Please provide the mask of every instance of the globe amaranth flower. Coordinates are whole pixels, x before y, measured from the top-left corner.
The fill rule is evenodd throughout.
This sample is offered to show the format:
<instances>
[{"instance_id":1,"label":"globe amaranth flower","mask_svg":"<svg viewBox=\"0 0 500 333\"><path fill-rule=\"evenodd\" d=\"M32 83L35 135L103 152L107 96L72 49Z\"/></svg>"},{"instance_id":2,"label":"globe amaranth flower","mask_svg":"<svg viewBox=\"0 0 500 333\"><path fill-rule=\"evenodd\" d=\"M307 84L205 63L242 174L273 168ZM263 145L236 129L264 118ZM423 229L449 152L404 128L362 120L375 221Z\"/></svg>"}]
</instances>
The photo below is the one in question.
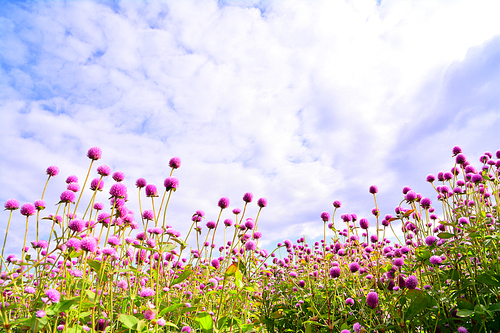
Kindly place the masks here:
<instances>
[{"instance_id":1,"label":"globe amaranth flower","mask_svg":"<svg viewBox=\"0 0 500 333\"><path fill-rule=\"evenodd\" d=\"M409 289L415 289L418 285L418 280L416 276L412 275L410 275L405 281L405 287Z\"/></svg>"},{"instance_id":2,"label":"globe amaranth flower","mask_svg":"<svg viewBox=\"0 0 500 333\"><path fill-rule=\"evenodd\" d=\"M261 238L262 237L262 233L257 231L255 231L253 235L253 239L257 239L256 240Z\"/></svg>"},{"instance_id":3,"label":"globe amaranth flower","mask_svg":"<svg viewBox=\"0 0 500 333\"><path fill-rule=\"evenodd\" d=\"M112 185L110 190L109 192L112 197L125 198L127 194L127 189L125 185L120 183L117 183Z\"/></svg>"},{"instance_id":4,"label":"globe amaranth flower","mask_svg":"<svg viewBox=\"0 0 500 333\"><path fill-rule=\"evenodd\" d=\"M349 305L350 306L354 305L354 300L351 298L347 298L345 301L346 305Z\"/></svg>"},{"instance_id":5,"label":"globe amaranth flower","mask_svg":"<svg viewBox=\"0 0 500 333\"><path fill-rule=\"evenodd\" d=\"M90 185L90 189L94 191L97 190L101 191L102 190L104 185L104 181L103 180L99 178L96 178L92 180Z\"/></svg>"},{"instance_id":6,"label":"globe amaranth flower","mask_svg":"<svg viewBox=\"0 0 500 333\"><path fill-rule=\"evenodd\" d=\"M72 249L76 250L74 251L79 251L81 248L81 240L80 240L76 238L70 238L65 244L67 248Z\"/></svg>"},{"instance_id":7,"label":"globe amaranth flower","mask_svg":"<svg viewBox=\"0 0 500 333\"><path fill-rule=\"evenodd\" d=\"M67 186L67 190L71 191L76 193L76 192L80 191L80 185L76 183L69 183Z\"/></svg>"},{"instance_id":8,"label":"globe amaranth flower","mask_svg":"<svg viewBox=\"0 0 500 333\"><path fill-rule=\"evenodd\" d=\"M68 225L68 228L78 233L79 233L84 230L85 226L85 222L83 220L79 219L74 219L70 221Z\"/></svg>"},{"instance_id":9,"label":"globe amaranth flower","mask_svg":"<svg viewBox=\"0 0 500 333\"><path fill-rule=\"evenodd\" d=\"M145 310L144 314L144 318L147 320L153 320L155 317L155 312L150 309L146 309L148 310Z\"/></svg>"},{"instance_id":10,"label":"globe amaranth flower","mask_svg":"<svg viewBox=\"0 0 500 333\"><path fill-rule=\"evenodd\" d=\"M410 202L413 201L417 198L417 196L416 192L415 192L411 190L407 192L405 196L406 201Z\"/></svg>"},{"instance_id":11,"label":"globe amaranth flower","mask_svg":"<svg viewBox=\"0 0 500 333\"><path fill-rule=\"evenodd\" d=\"M206 226L209 229L214 229L216 227L216 223L213 221L207 221Z\"/></svg>"},{"instance_id":12,"label":"globe amaranth flower","mask_svg":"<svg viewBox=\"0 0 500 333\"><path fill-rule=\"evenodd\" d=\"M379 303L378 294L375 292L369 292L367 295L366 299L367 303L368 306L374 309L375 308L377 307Z\"/></svg>"},{"instance_id":13,"label":"globe amaranth flower","mask_svg":"<svg viewBox=\"0 0 500 333\"><path fill-rule=\"evenodd\" d=\"M125 176L123 172L117 171L115 172L114 172L112 176L113 180L117 181L115 182L120 182L124 180Z\"/></svg>"},{"instance_id":14,"label":"globe amaranth flower","mask_svg":"<svg viewBox=\"0 0 500 333\"><path fill-rule=\"evenodd\" d=\"M365 218L361 218L359 222L361 228L366 230L367 229L369 228L369 221Z\"/></svg>"},{"instance_id":15,"label":"globe amaranth flower","mask_svg":"<svg viewBox=\"0 0 500 333\"><path fill-rule=\"evenodd\" d=\"M148 184L145 188L145 192L147 197L157 197L158 195L157 187L153 184Z\"/></svg>"},{"instance_id":16,"label":"globe amaranth flower","mask_svg":"<svg viewBox=\"0 0 500 333\"><path fill-rule=\"evenodd\" d=\"M36 313L36 317L38 318L42 318L46 316L46 312L43 310L38 310Z\"/></svg>"},{"instance_id":17,"label":"globe amaranth flower","mask_svg":"<svg viewBox=\"0 0 500 333\"><path fill-rule=\"evenodd\" d=\"M59 168L56 166L49 166L46 171L46 172L50 177L54 177L54 176L58 175L59 171Z\"/></svg>"},{"instance_id":18,"label":"globe amaranth flower","mask_svg":"<svg viewBox=\"0 0 500 333\"><path fill-rule=\"evenodd\" d=\"M177 178L170 176L172 177L167 177L164 181L164 185L167 191L171 190L176 191L176 190L179 186L179 182Z\"/></svg>"},{"instance_id":19,"label":"globe amaranth flower","mask_svg":"<svg viewBox=\"0 0 500 333\"><path fill-rule=\"evenodd\" d=\"M245 244L245 249L248 251L255 251L257 247L256 243L254 241L250 240L248 240Z\"/></svg>"},{"instance_id":20,"label":"globe amaranth flower","mask_svg":"<svg viewBox=\"0 0 500 333\"><path fill-rule=\"evenodd\" d=\"M102 150L98 147L93 147L89 149L87 153L87 157L91 159L92 160L98 160L101 158L102 154Z\"/></svg>"},{"instance_id":21,"label":"globe amaranth flower","mask_svg":"<svg viewBox=\"0 0 500 333\"><path fill-rule=\"evenodd\" d=\"M248 203L252 202L253 198L253 194L250 192L248 192L244 194L243 199L244 202Z\"/></svg>"},{"instance_id":22,"label":"globe amaranth flower","mask_svg":"<svg viewBox=\"0 0 500 333\"><path fill-rule=\"evenodd\" d=\"M254 220L251 218L247 218L245 224L244 224L246 228L246 229L251 230L253 230L255 226Z\"/></svg>"},{"instance_id":23,"label":"globe amaranth flower","mask_svg":"<svg viewBox=\"0 0 500 333\"><path fill-rule=\"evenodd\" d=\"M477 183L482 182L483 178L482 175L478 174L473 174L471 178L471 180L473 183Z\"/></svg>"},{"instance_id":24,"label":"globe amaranth flower","mask_svg":"<svg viewBox=\"0 0 500 333\"><path fill-rule=\"evenodd\" d=\"M230 219L226 219L224 220L224 224L227 228L228 227L232 226L232 220Z\"/></svg>"},{"instance_id":25,"label":"globe amaranth flower","mask_svg":"<svg viewBox=\"0 0 500 333\"><path fill-rule=\"evenodd\" d=\"M425 242L428 246L432 246L438 239L434 236L430 235L425 238Z\"/></svg>"},{"instance_id":26,"label":"globe amaranth flower","mask_svg":"<svg viewBox=\"0 0 500 333\"><path fill-rule=\"evenodd\" d=\"M267 206L267 199L265 198L260 198L257 203L260 208L263 208Z\"/></svg>"},{"instance_id":27,"label":"globe amaranth flower","mask_svg":"<svg viewBox=\"0 0 500 333\"><path fill-rule=\"evenodd\" d=\"M218 259L212 259L210 263L212 267L215 267L213 268L218 269L220 267L220 263Z\"/></svg>"},{"instance_id":28,"label":"globe amaranth flower","mask_svg":"<svg viewBox=\"0 0 500 333\"><path fill-rule=\"evenodd\" d=\"M4 205L5 210L15 210L19 209L19 202L15 199L10 199L6 201Z\"/></svg>"},{"instance_id":29,"label":"globe amaranth flower","mask_svg":"<svg viewBox=\"0 0 500 333\"><path fill-rule=\"evenodd\" d=\"M97 251L97 247L98 247L96 239L93 237L88 236L81 239L80 244L81 249L87 252L91 252L94 253Z\"/></svg>"},{"instance_id":30,"label":"globe amaranth flower","mask_svg":"<svg viewBox=\"0 0 500 333\"><path fill-rule=\"evenodd\" d=\"M147 210L143 211L143 216L142 214L143 219L148 220L153 220L154 218L154 214L153 210Z\"/></svg>"},{"instance_id":31,"label":"globe amaranth flower","mask_svg":"<svg viewBox=\"0 0 500 333\"><path fill-rule=\"evenodd\" d=\"M147 185L147 181L143 178L138 178L140 179L137 179L135 183L136 187L141 188L145 187Z\"/></svg>"},{"instance_id":32,"label":"globe amaranth flower","mask_svg":"<svg viewBox=\"0 0 500 333\"><path fill-rule=\"evenodd\" d=\"M222 197L222 199L221 197L218 203L218 206L222 209L224 209L228 207L230 202L229 200L230 199L226 197Z\"/></svg>"},{"instance_id":33,"label":"globe amaranth flower","mask_svg":"<svg viewBox=\"0 0 500 333\"><path fill-rule=\"evenodd\" d=\"M191 328L188 326L183 326L181 330L181 332L191 333Z\"/></svg>"},{"instance_id":34,"label":"globe amaranth flower","mask_svg":"<svg viewBox=\"0 0 500 333\"><path fill-rule=\"evenodd\" d=\"M60 293L55 289L47 289L45 292L45 294L51 302L56 303L58 303L60 300Z\"/></svg>"},{"instance_id":35,"label":"globe amaranth flower","mask_svg":"<svg viewBox=\"0 0 500 333\"><path fill-rule=\"evenodd\" d=\"M432 201L428 198L422 198L420 201L420 203L421 207L425 209L429 209L432 204Z\"/></svg>"},{"instance_id":36,"label":"globe amaranth flower","mask_svg":"<svg viewBox=\"0 0 500 333\"><path fill-rule=\"evenodd\" d=\"M375 194L379 191L378 190L377 186L373 185L371 187L370 185L369 192L369 193L374 194Z\"/></svg>"},{"instance_id":37,"label":"globe amaranth flower","mask_svg":"<svg viewBox=\"0 0 500 333\"><path fill-rule=\"evenodd\" d=\"M34 205L30 203L26 203L21 207L20 212L23 216L31 216L35 214L36 210L35 206Z\"/></svg>"},{"instance_id":38,"label":"globe amaranth flower","mask_svg":"<svg viewBox=\"0 0 500 333\"><path fill-rule=\"evenodd\" d=\"M107 242L109 245L116 246L120 244L120 238L117 236L115 235L113 235L109 237Z\"/></svg>"},{"instance_id":39,"label":"globe amaranth flower","mask_svg":"<svg viewBox=\"0 0 500 333\"><path fill-rule=\"evenodd\" d=\"M75 196L74 192L67 190L63 192L62 192L60 196L60 202L69 203L74 203L75 197Z\"/></svg>"},{"instance_id":40,"label":"globe amaranth flower","mask_svg":"<svg viewBox=\"0 0 500 333\"><path fill-rule=\"evenodd\" d=\"M149 288L144 288L139 292L139 296L144 297L150 297L155 295L155 293L153 289Z\"/></svg>"},{"instance_id":41,"label":"globe amaranth flower","mask_svg":"<svg viewBox=\"0 0 500 333\"><path fill-rule=\"evenodd\" d=\"M328 212L324 211L325 212L322 212L320 216L323 221L324 222L328 222L330 218L330 214Z\"/></svg>"},{"instance_id":42,"label":"globe amaranth flower","mask_svg":"<svg viewBox=\"0 0 500 333\"><path fill-rule=\"evenodd\" d=\"M333 278L337 278L339 277L341 272L340 273L340 268L336 266L331 268L330 267L329 273L332 279Z\"/></svg>"},{"instance_id":43,"label":"globe amaranth flower","mask_svg":"<svg viewBox=\"0 0 500 333\"><path fill-rule=\"evenodd\" d=\"M111 171L110 167L106 165L102 165L97 168L97 173L102 176L105 177L110 175Z\"/></svg>"},{"instance_id":44,"label":"globe amaranth flower","mask_svg":"<svg viewBox=\"0 0 500 333\"><path fill-rule=\"evenodd\" d=\"M349 269L352 273L354 273L358 271L360 267L358 263L357 262L353 262L348 265Z\"/></svg>"},{"instance_id":45,"label":"globe amaranth flower","mask_svg":"<svg viewBox=\"0 0 500 333\"><path fill-rule=\"evenodd\" d=\"M181 163L181 161L179 157L175 157L171 158L169 162L169 166L174 169L178 169L180 167Z\"/></svg>"},{"instance_id":46,"label":"globe amaranth flower","mask_svg":"<svg viewBox=\"0 0 500 333\"><path fill-rule=\"evenodd\" d=\"M431 256L429 260L431 264L436 265L440 265L442 262L442 260L440 256Z\"/></svg>"},{"instance_id":47,"label":"globe amaranth flower","mask_svg":"<svg viewBox=\"0 0 500 333\"><path fill-rule=\"evenodd\" d=\"M333 206L336 208L340 208L342 204L341 205L341 201L337 200L333 202Z\"/></svg>"}]
</instances>

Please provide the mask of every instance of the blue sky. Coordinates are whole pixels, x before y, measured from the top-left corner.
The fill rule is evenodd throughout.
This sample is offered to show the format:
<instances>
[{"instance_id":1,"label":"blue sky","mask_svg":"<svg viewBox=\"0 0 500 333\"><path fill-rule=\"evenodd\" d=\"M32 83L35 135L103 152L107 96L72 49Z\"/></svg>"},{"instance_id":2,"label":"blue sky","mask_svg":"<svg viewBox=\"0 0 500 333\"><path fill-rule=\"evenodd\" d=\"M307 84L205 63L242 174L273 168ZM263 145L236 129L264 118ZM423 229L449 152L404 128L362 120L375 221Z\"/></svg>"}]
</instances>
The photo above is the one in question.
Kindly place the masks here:
<instances>
[{"instance_id":1,"label":"blue sky","mask_svg":"<svg viewBox=\"0 0 500 333\"><path fill-rule=\"evenodd\" d=\"M483 152L500 150L500 3L496 1L364 1L1 1L0 10L0 202L15 197L21 204L39 199L46 179L45 168L56 164L62 172L49 183L46 214L52 213L67 176L77 174L82 185L89 162L85 155L90 146L99 146L104 151L100 163L125 173L131 199L127 206L138 213L134 181L141 177L160 187L168 173L168 160L179 155L183 166L175 172L181 186L172 198L168 214L170 223L185 235L189 227L189 217L198 209L205 210L208 219L217 219L219 197L229 196L232 208L241 207L244 192L267 198L270 204L261 214L259 226L264 235L261 244L271 248L280 240L304 236L317 240L322 234L321 211L331 211L334 199L344 202L339 213L354 213L375 222L370 212L375 203L368 191L370 184L379 186L378 201L382 214L392 213L402 199L401 188L406 185L435 200L431 186L424 181L427 174L452 168L451 148L458 144L475 163ZM8 251L15 251L24 235L24 221L17 212L9 236ZM8 213L4 212L0 220L0 234L5 230ZM256 203L248 210L251 217L257 213ZM98 199L106 202L107 192ZM106 191L113 182L106 180ZM228 210L223 218L233 217Z\"/></svg>"}]
</instances>

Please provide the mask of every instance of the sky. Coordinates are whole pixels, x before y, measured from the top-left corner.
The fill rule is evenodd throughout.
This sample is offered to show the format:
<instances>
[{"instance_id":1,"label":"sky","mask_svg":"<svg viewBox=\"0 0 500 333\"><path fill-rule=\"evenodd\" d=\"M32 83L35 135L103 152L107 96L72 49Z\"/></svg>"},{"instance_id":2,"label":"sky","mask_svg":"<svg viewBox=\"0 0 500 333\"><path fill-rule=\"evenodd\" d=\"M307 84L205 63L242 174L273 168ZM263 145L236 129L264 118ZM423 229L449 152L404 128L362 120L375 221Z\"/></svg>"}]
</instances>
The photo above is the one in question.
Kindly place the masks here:
<instances>
[{"instance_id":1,"label":"sky","mask_svg":"<svg viewBox=\"0 0 500 333\"><path fill-rule=\"evenodd\" d=\"M266 197L269 205L261 211L258 224L263 235L259 245L272 250L279 241L303 237L313 241L323 237L322 211L333 212L333 200L343 201L334 223L341 229L340 214L354 213L376 223L370 212L375 204L368 186L378 185L377 203L382 215L393 213L403 198L401 190L405 185L437 202L431 185L425 182L426 175L448 170L453 166L452 147L458 144L472 163L479 166L479 155L500 149L500 33L498 1L346 0L318 1L51 1L1 1L0 9L0 202L15 198L22 204L40 199L45 183L47 166L57 165L61 173L50 181L44 198L48 205L41 215L54 213L67 176L77 175L82 186L90 163L86 151L98 145L104 153L91 172L91 179L97 177L95 167L105 163L114 171L124 172L130 200L127 205L139 219L136 180L141 177L163 189L163 181L169 174L168 160L177 155L183 163L174 173L181 184L170 200L166 221L186 236L192 214L199 208L207 213L205 221L218 219L218 199L226 196L232 202L221 218L233 218L232 208L243 208L243 193L252 192L255 200L247 208L247 217L257 216L257 198ZM24 235L25 219L16 211L11 224L5 253L19 252ZM97 200L106 203L112 180L108 178ZM10 212L4 211L0 218L0 238L4 235ZM34 240L35 228L31 221L27 241ZM42 221L42 236L47 235L50 223ZM151 209L151 203L143 201L144 209ZM83 201L91 195L86 189Z\"/></svg>"}]
</instances>

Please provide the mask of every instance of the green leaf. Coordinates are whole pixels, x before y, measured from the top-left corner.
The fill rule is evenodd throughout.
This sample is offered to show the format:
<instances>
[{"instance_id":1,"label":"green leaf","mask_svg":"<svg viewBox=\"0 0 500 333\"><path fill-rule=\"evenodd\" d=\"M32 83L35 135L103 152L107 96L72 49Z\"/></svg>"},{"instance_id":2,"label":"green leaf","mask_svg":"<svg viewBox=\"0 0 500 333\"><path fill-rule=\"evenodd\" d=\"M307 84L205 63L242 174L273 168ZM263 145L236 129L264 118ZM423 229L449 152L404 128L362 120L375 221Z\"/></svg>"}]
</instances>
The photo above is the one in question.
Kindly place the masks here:
<instances>
[{"instance_id":1,"label":"green leaf","mask_svg":"<svg viewBox=\"0 0 500 333\"><path fill-rule=\"evenodd\" d=\"M238 268L234 263L232 264L227 268L225 272L225 276L231 276L235 274L235 273L238 269Z\"/></svg>"},{"instance_id":2,"label":"green leaf","mask_svg":"<svg viewBox=\"0 0 500 333\"><path fill-rule=\"evenodd\" d=\"M99 273L101 268L101 262L94 260L87 260L87 262L92 269L94 269L95 272Z\"/></svg>"},{"instance_id":3,"label":"green leaf","mask_svg":"<svg viewBox=\"0 0 500 333\"><path fill-rule=\"evenodd\" d=\"M56 314L67 310L73 305L75 300L71 299L73 300L69 300L61 301L50 306L49 308Z\"/></svg>"},{"instance_id":4,"label":"green leaf","mask_svg":"<svg viewBox=\"0 0 500 333\"><path fill-rule=\"evenodd\" d=\"M189 277L192 274L193 270L186 269L188 270L184 270L182 274L178 277L172 281L171 285L174 285L179 283L183 281Z\"/></svg>"},{"instance_id":5,"label":"green leaf","mask_svg":"<svg viewBox=\"0 0 500 333\"><path fill-rule=\"evenodd\" d=\"M427 248L423 247L418 247L417 249L416 247L415 254L416 256L420 261L424 261L430 258L431 254L429 250Z\"/></svg>"},{"instance_id":6,"label":"green leaf","mask_svg":"<svg viewBox=\"0 0 500 333\"><path fill-rule=\"evenodd\" d=\"M212 317L206 312L202 312L204 313L200 313L196 316L198 317L198 321L204 333L213 333L213 322Z\"/></svg>"},{"instance_id":7,"label":"green leaf","mask_svg":"<svg viewBox=\"0 0 500 333\"><path fill-rule=\"evenodd\" d=\"M118 319L126 328L130 329L134 329L135 326L139 323L139 319L131 315L124 314L120 314L118 317Z\"/></svg>"},{"instance_id":8,"label":"green leaf","mask_svg":"<svg viewBox=\"0 0 500 333\"><path fill-rule=\"evenodd\" d=\"M465 309L459 309L456 314L457 316L462 317L467 317L471 316L474 312L473 310Z\"/></svg>"},{"instance_id":9,"label":"green leaf","mask_svg":"<svg viewBox=\"0 0 500 333\"><path fill-rule=\"evenodd\" d=\"M480 275L479 274L476 278L476 281L483 283L490 286L500 287L500 282L495 276L485 273Z\"/></svg>"},{"instance_id":10,"label":"green leaf","mask_svg":"<svg viewBox=\"0 0 500 333\"><path fill-rule=\"evenodd\" d=\"M88 297L91 302L94 302L96 295L96 293L90 290L85 290Z\"/></svg>"},{"instance_id":11,"label":"green leaf","mask_svg":"<svg viewBox=\"0 0 500 333\"><path fill-rule=\"evenodd\" d=\"M164 308L160 311L159 315L161 316L167 313L167 312L171 312L180 307L186 305L183 303L177 303Z\"/></svg>"},{"instance_id":12,"label":"green leaf","mask_svg":"<svg viewBox=\"0 0 500 333\"><path fill-rule=\"evenodd\" d=\"M440 239L446 239L454 237L454 234L446 232L442 232L437 235Z\"/></svg>"},{"instance_id":13,"label":"green leaf","mask_svg":"<svg viewBox=\"0 0 500 333\"><path fill-rule=\"evenodd\" d=\"M500 303L496 303L492 305L488 308L488 311L500 311Z\"/></svg>"},{"instance_id":14,"label":"green leaf","mask_svg":"<svg viewBox=\"0 0 500 333\"><path fill-rule=\"evenodd\" d=\"M407 294L412 300L411 304L405 312L405 319L410 320L414 317L419 314L428 307L430 303L429 298L425 293L420 290L408 290Z\"/></svg>"},{"instance_id":15,"label":"green leaf","mask_svg":"<svg viewBox=\"0 0 500 333\"><path fill-rule=\"evenodd\" d=\"M235 272L235 283L236 285L240 290L243 286L242 275L240 271L239 270Z\"/></svg>"},{"instance_id":16,"label":"green leaf","mask_svg":"<svg viewBox=\"0 0 500 333\"><path fill-rule=\"evenodd\" d=\"M457 304L460 309L474 310L474 305L469 301L465 299L460 299L460 297L457 301Z\"/></svg>"}]
</instances>

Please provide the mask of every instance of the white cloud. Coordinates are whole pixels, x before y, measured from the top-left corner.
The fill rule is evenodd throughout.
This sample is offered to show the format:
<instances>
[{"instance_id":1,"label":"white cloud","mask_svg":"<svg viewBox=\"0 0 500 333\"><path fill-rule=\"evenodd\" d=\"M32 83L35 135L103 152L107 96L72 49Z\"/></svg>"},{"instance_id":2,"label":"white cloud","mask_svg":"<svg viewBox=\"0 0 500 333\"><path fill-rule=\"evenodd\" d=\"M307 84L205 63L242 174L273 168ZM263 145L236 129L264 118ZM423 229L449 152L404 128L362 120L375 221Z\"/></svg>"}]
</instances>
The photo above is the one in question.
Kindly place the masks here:
<instances>
[{"instance_id":1,"label":"white cloud","mask_svg":"<svg viewBox=\"0 0 500 333\"><path fill-rule=\"evenodd\" d=\"M174 225L185 233L191 216L196 209L204 209L214 220L218 214L217 201L222 196L229 196L233 206L242 206L241 196L247 191L269 198L269 206L262 212L260 226L264 233L263 244L301 236L318 237L322 234L321 211L330 209L332 200L342 199L345 211L368 217L374 204L367 187L379 184L382 213L389 213L398 203L402 185L425 185L422 177L450 161L444 157L457 142L474 151L500 148L500 138L485 147L481 134L486 125L494 138L499 129L498 70L494 71L495 44L500 32L495 15L499 9L496 1L454 2L383 0L379 6L376 1L335 2L276 1L256 5L251 2L222 4L213 1L123 2L109 6L105 3L79 1L38 3L24 6L7 4L1 18L4 45L0 48L2 124L0 198L4 201L13 196L23 201L36 201L45 183L44 168L57 163L64 178L74 172L83 181L87 166L86 149L96 145L104 150L103 162L125 173L130 192L135 192L134 179L143 177L161 188L170 156L180 156L184 164L176 171L182 187L173 196L169 214ZM464 107L449 102L466 98L452 94L455 86L471 91ZM63 178L49 188L49 195L55 199L63 188ZM447 126L429 126L435 119L446 122ZM137 203L131 200L131 208L138 213ZM17 225L15 233L22 233L22 226ZM258 212L255 204L249 214Z\"/></svg>"}]
</instances>

